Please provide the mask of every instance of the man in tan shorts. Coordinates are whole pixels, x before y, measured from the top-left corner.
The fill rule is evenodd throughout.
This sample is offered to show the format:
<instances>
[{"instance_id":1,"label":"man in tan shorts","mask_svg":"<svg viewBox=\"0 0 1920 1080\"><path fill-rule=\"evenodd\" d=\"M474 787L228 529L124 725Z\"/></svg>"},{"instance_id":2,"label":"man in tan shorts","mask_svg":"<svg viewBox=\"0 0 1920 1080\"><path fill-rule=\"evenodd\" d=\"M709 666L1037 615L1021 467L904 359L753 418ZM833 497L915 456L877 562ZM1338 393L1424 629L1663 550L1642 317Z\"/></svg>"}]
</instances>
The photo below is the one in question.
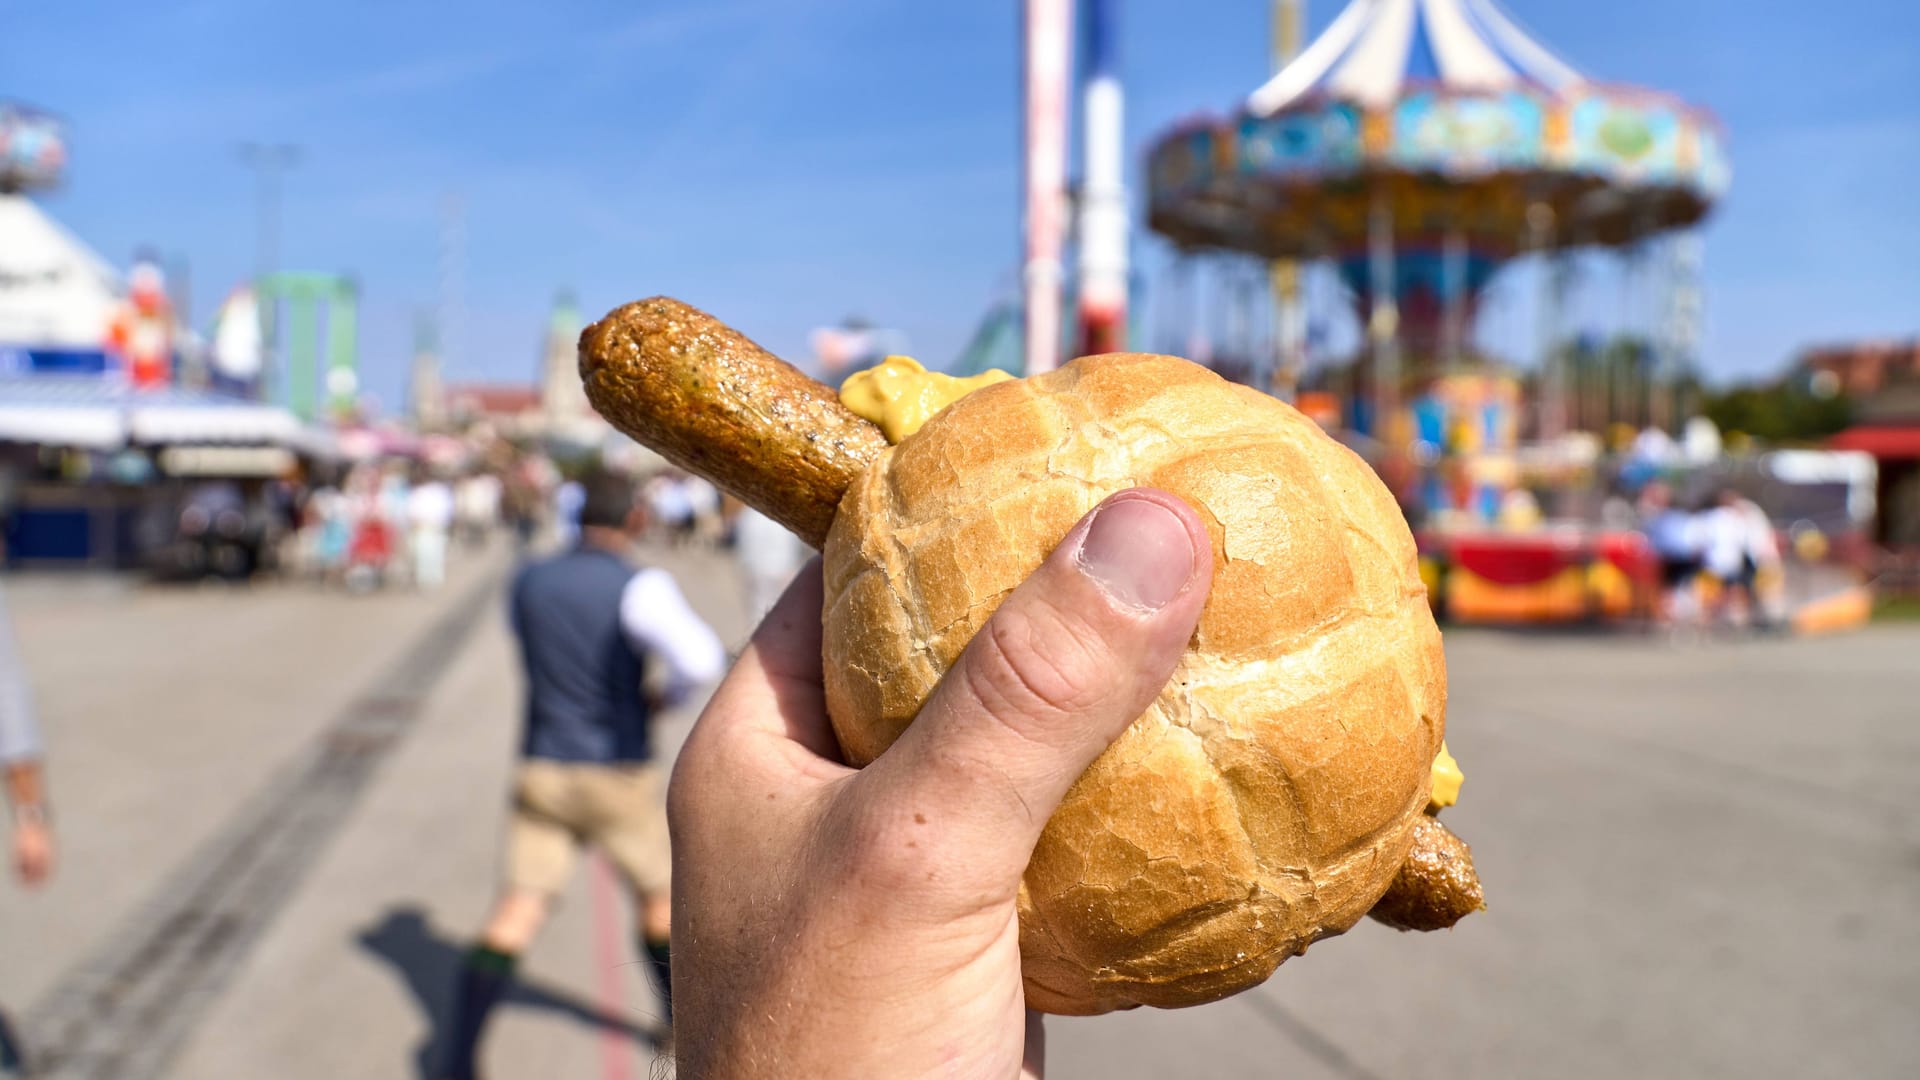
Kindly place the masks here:
<instances>
[{"instance_id":1,"label":"man in tan shorts","mask_svg":"<svg viewBox=\"0 0 1920 1080\"><path fill-rule=\"evenodd\" d=\"M669 890L671 863L667 823L660 809L665 778L660 767L650 761L607 766L536 758L521 763L515 783L506 850L506 880L510 890L549 898L561 892L570 880L580 846L591 845L604 852L637 897L665 899Z\"/></svg>"},{"instance_id":2,"label":"man in tan shorts","mask_svg":"<svg viewBox=\"0 0 1920 1080\"><path fill-rule=\"evenodd\" d=\"M671 1023L668 893L671 869L662 767L653 761L651 723L656 704L642 689L649 666L657 662L665 667L664 696L670 700L721 674L726 655L713 631L694 614L671 577L659 569L635 569L626 558L646 522L627 480L603 475L587 481L577 547L522 568L511 587L510 609L528 685L521 756L512 794L502 892L462 970L448 1055L440 1070L445 1080L471 1080L486 1019L508 984L519 955L530 945L571 876L580 846L599 847L620 871L635 897L642 953Z\"/></svg>"}]
</instances>

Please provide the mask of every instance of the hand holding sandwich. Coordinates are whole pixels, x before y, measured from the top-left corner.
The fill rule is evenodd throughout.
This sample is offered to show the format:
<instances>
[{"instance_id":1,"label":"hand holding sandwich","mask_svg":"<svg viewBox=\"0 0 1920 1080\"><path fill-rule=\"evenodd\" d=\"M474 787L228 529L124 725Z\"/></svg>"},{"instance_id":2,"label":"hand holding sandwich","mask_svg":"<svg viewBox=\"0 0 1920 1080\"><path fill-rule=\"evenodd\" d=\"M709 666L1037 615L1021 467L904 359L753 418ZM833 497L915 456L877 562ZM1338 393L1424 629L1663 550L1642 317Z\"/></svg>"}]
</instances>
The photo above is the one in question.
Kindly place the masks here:
<instances>
[{"instance_id":1,"label":"hand holding sandwich","mask_svg":"<svg viewBox=\"0 0 1920 1080\"><path fill-rule=\"evenodd\" d=\"M1192 508L1165 492L1139 488L1111 496L1080 521L1029 579L1009 596L942 679L912 727L872 763L857 771L844 765L826 712L821 669L821 577L816 563L783 598L703 714L680 757L669 798L676 856L674 925L680 1066L686 1076L1039 1076L1042 1062L1039 1017L1025 1010L1017 906L1022 877L1041 830L1075 780L1162 690L1191 637L1212 580L1213 562L1205 528Z\"/></svg>"}]
</instances>

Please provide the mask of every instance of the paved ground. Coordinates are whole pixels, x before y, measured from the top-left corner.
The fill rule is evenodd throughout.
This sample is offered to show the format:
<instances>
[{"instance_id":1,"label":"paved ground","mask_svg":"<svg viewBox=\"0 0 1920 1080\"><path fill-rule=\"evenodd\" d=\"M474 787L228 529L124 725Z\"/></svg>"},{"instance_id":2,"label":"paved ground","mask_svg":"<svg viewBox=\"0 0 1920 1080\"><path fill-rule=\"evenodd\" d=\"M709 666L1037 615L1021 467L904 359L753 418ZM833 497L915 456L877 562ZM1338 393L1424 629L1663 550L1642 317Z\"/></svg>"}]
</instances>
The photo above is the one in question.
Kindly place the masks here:
<instances>
[{"instance_id":1,"label":"paved ground","mask_svg":"<svg viewBox=\"0 0 1920 1080\"><path fill-rule=\"evenodd\" d=\"M1450 934L1412 937L1367 924L1289 964L1266 987L1212 1007L1049 1022L1052 1077L1912 1076L1920 1069L1920 929L1920 812L1905 792L1920 769L1920 632L1908 627L1810 642L1752 642L1676 650L1636 640L1453 632L1447 639L1454 692L1449 740L1470 781L1449 821L1474 844L1493 908ZM33 579L8 586L51 740L64 859L56 885L35 897L0 884L0 1005L18 1026L52 1029L87 1001L117 1018L73 1044L66 1075L193 1078L407 1078L436 1037L454 964L488 897L519 686L490 583L505 565L498 554L464 560L441 595L350 598L285 587L242 594ZM653 1002L632 964L624 910L590 869L534 952L488 1046L494 1076L644 1077ZM658 552L727 635L743 632L736 577L720 559ZM153 951L172 926L202 934L185 956ZM689 717L668 717L666 743L676 746Z\"/></svg>"}]
</instances>

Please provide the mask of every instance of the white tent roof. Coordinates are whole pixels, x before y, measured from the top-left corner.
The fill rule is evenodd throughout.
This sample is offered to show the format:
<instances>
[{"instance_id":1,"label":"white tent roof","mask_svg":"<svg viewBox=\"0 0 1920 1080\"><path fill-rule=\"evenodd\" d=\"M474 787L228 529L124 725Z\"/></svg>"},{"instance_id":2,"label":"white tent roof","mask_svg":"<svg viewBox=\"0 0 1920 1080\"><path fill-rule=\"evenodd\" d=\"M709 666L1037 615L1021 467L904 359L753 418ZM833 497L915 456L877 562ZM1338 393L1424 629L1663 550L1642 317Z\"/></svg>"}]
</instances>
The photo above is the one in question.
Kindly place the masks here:
<instances>
[{"instance_id":1,"label":"white tent roof","mask_svg":"<svg viewBox=\"0 0 1920 1080\"><path fill-rule=\"evenodd\" d=\"M72 349L100 349L122 289L120 277L104 259L52 219L23 194L0 194L0 345Z\"/></svg>"},{"instance_id":2,"label":"white tent roof","mask_svg":"<svg viewBox=\"0 0 1920 1080\"><path fill-rule=\"evenodd\" d=\"M1249 112L1264 117L1307 97L1324 96L1377 109L1391 104L1409 84L1436 86L1455 92L1494 92L1525 84L1561 94L1584 81L1579 73L1522 31L1492 0L1352 0L1322 34L1248 100Z\"/></svg>"}]
</instances>

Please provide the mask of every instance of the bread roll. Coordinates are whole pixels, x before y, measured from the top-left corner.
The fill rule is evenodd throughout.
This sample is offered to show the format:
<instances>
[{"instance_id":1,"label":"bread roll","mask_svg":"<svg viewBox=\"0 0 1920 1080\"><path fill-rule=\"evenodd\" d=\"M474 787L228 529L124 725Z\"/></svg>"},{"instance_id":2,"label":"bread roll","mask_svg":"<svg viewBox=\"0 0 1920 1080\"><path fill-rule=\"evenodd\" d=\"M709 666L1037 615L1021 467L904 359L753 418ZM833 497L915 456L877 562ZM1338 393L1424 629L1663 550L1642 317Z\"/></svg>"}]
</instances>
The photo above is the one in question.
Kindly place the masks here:
<instances>
[{"instance_id":1,"label":"bread roll","mask_svg":"<svg viewBox=\"0 0 1920 1080\"><path fill-rule=\"evenodd\" d=\"M869 763L895 739L997 605L1101 498L1136 485L1162 487L1191 503L1208 526L1216 566L1212 591L1187 654L1155 704L1079 779L1046 827L1021 885L1020 931L1028 1006L1058 1014L1092 1014L1144 1004L1171 1008L1215 1000L1255 984L1317 939L1346 930L1372 908L1400 867L1429 796L1429 769L1444 733L1445 675L1439 634L1429 612L1410 533L1388 492L1362 461L1288 406L1177 358L1118 353L1078 360L1050 374L980 389L947 409L861 472L842 503L826 542L825 674L829 713L851 764Z\"/></svg>"}]
</instances>

